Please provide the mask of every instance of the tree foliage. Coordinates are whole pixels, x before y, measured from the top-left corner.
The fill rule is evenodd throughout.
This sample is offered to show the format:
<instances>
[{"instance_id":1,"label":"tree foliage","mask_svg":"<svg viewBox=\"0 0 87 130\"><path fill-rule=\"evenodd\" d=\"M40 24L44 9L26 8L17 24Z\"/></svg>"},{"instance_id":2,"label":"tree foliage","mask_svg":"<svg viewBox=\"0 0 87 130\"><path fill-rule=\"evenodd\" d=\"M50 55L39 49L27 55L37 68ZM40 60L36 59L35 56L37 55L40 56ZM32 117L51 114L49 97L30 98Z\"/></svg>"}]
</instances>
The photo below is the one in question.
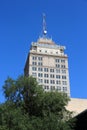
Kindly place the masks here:
<instances>
[{"instance_id":1,"label":"tree foliage","mask_svg":"<svg viewBox=\"0 0 87 130\"><path fill-rule=\"evenodd\" d=\"M19 76L17 80L13 80L12 78L7 78L7 79L4 84L3 87L4 94L6 99L5 103L1 104L0 107L0 130L41 130L71 130L72 128L72 123L73 123L71 119L71 112L70 112L66 110L66 106L68 103L69 99L66 94L62 93L54 92L53 91L49 92L44 92L44 91L41 86L37 83L36 79L32 77Z\"/></svg>"}]
</instances>

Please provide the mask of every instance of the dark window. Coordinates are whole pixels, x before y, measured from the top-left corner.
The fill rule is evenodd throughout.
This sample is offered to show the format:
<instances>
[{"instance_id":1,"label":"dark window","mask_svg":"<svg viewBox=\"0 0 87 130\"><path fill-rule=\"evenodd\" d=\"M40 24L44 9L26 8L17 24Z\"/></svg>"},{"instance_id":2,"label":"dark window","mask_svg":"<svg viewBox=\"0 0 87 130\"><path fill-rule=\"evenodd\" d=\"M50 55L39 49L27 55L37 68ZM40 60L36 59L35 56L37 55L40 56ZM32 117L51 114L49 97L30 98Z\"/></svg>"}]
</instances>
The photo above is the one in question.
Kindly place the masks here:
<instances>
[{"instance_id":1,"label":"dark window","mask_svg":"<svg viewBox=\"0 0 87 130\"><path fill-rule=\"evenodd\" d=\"M54 69L50 69L50 72L54 72Z\"/></svg>"},{"instance_id":2,"label":"dark window","mask_svg":"<svg viewBox=\"0 0 87 130\"><path fill-rule=\"evenodd\" d=\"M60 75L56 75L56 78L60 79Z\"/></svg>"},{"instance_id":3,"label":"dark window","mask_svg":"<svg viewBox=\"0 0 87 130\"><path fill-rule=\"evenodd\" d=\"M65 77L63 74L62 79L66 79L66 75Z\"/></svg>"},{"instance_id":4,"label":"dark window","mask_svg":"<svg viewBox=\"0 0 87 130\"><path fill-rule=\"evenodd\" d=\"M44 71L47 72L48 72L48 68L44 68Z\"/></svg>"},{"instance_id":5,"label":"dark window","mask_svg":"<svg viewBox=\"0 0 87 130\"><path fill-rule=\"evenodd\" d=\"M32 67L32 70L35 71L38 69L36 67Z\"/></svg>"},{"instance_id":6,"label":"dark window","mask_svg":"<svg viewBox=\"0 0 87 130\"><path fill-rule=\"evenodd\" d=\"M55 86L51 86L51 90L55 90Z\"/></svg>"}]
</instances>

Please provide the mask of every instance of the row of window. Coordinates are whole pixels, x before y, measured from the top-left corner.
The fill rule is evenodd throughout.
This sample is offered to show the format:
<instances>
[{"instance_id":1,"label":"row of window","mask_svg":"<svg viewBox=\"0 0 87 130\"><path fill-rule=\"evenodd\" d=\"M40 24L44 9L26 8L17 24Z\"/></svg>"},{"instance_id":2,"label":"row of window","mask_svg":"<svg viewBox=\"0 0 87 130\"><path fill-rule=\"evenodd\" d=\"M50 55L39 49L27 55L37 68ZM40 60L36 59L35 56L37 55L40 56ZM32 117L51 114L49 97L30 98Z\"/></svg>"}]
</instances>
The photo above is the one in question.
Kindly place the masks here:
<instances>
[{"instance_id":1,"label":"row of window","mask_svg":"<svg viewBox=\"0 0 87 130\"><path fill-rule=\"evenodd\" d=\"M65 51L62 49L60 49L60 52L56 51L55 54L56 54L60 53L58 54L62 53L61 54ZM54 52L52 51L48 52L50 51L46 50L44 52L46 53L54 54ZM37 48L33 46L33 48L31 49L36 50ZM39 52L43 52L40 48Z\"/></svg>"},{"instance_id":2,"label":"row of window","mask_svg":"<svg viewBox=\"0 0 87 130\"><path fill-rule=\"evenodd\" d=\"M41 62L32 62L32 65L36 65L41 66L44 64Z\"/></svg>"},{"instance_id":3,"label":"row of window","mask_svg":"<svg viewBox=\"0 0 87 130\"><path fill-rule=\"evenodd\" d=\"M32 60L37 60L42 61L44 59L42 57L32 56Z\"/></svg>"},{"instance_id":4,"label":"row of window","mask_svg":"<svg viewBox=\"0 0 87 130\"><path fill-rule=\"evenodd\" d=\"M32 65L37 66L35 65L41 66L44 64L41 62L34 62L33 60ZM58 68L64 68L65 70L66 66L65 65L55 64L55 67ZM52 69L52 72L54 72L54 69Z\"/></svg>"},{"instance_id":5,"label":"row of window","mask_svg":"<svg viewBox=\"0 0 87 130\"><path fill-rule=\"evenodd\" d=\"M61 75L57 75L51 74L50 75L48 74L38 73L38 78L39 77L44 77L48 78L48 77L52 78L61 79L62 78L63 79L67 79L66 75L62 75L61 77ZM34 73L33 71L32 75L36 77L37 75L37 73Z\"/></svg>"},{"instance_id":6,"label":"row of window","mask_svg":"<svg viewBox=\"0 0 87 130\"><path fill-rule=\"evenodd\" d=\"M56 80L52 80L44 79L44 83L49 84L50 81L50 84L56 84L54 83L58 84L67 85L67 81L62 81L62 82L59 80L54 81ZM43 83L43 79L38 79L39 84L40 83Z\"/></svg>"},{"instance_id":7,"label":"row of window","mask_svg":"<svg viewBox=\"0 0 87 130\"><path fill-rule=\"evenodd\" d=\"M48 53L47 49L46 51L45 49L45 53ZM60 53L62 53L64 52L60 50ZM57 54L58 54L58 51L54 52ZM50 54L55 54L52 52L50 52ZM39 52L42 52L42 50L39 50Z\"/></svg>"},{"instance_id":8,"label":"row of window","mask_svg":"<svg viewBox=\"0 0 87 130\"><path fill-rule=\"evenodd\" d=\"M43 57L32 56L32 60L37 60L42 61L43 59ZM58 62L65 63L66 60L64 59L55 59L55 62L60 63Z\"/></svg>"},{"instance_id":9,"label":"row of window","mask_svg":"<svg viewBox=\"0 0 87 130\"><path fill-rule=\"evenodd\" d=\"M66 66L64 65L56 64L55 67L58 68L66 68Z\"/></svg>"},{"instance_id":10,"label":"row of window","mask_svg":"<svg viewBox=\"0 0 87 130\"><path fill-rule=\"evenodd\" d=\"M66 75L61 75L63 76L57 75L50 74L50 78L52 78L56 77L58 79L62 78L63 79L67 79ZM43 73L38 73L38 77L43 77ZM44 77L49 77L49 75L48 74L44 74Z\"/></svg>"},{"instance_id":11,"label":"row of window","mask_svg":"<svg viewBox=\"0 0 87 130\"><path fill-rule=\"evenodd\" d=\"M35 71L39 71L43 72L41 71L48 72L49 72L49 69L48 68L44 68L40 67L39 68L35 67L32 67L32 70ZM57 69L56 68L56 73L60 73L61 72L65 74L66 72L66 70L62 69L63 70ZM50 72L55 72L55 70L54 69L50 69Z\"/></svg>"},{"instance_id":12,"label":"row of window","mask_svg":"<svg viewBox=\"0 0 87 130\"><path fill-rule=\"evenodd\" d=\"M61 88L60 86L54 87L56 86L49 86L51 87L47 86L44 86L44 89L47 90L54 90L66 92L67 91L67 87L63 87Z\"/></svg>"},{"instance_id":13,"label":"row of window","mask_svg":"<svg viewBox=\"0 0 87 130\"><path fill-rule=\"evenodd\" d=\"M60 63L58 62L65 63L66 60L62 59L55 59L55 62Z\"/></svg>"}]
</instances>

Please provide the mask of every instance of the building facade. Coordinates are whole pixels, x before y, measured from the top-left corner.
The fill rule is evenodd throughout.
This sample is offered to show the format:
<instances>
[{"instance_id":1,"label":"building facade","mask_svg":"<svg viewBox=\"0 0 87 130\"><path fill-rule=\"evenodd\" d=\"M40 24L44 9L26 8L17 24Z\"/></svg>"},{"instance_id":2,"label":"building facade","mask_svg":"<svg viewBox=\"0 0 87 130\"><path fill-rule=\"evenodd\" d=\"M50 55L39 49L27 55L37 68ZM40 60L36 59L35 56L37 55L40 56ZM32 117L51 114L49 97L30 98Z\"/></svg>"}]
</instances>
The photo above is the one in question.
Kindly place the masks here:
<instances>
[{"instance_id":1,"label":"building facade","mask_svg":"<svg viewBox=\"0 0 87 130\"><path fill-rule=\"evenodd\" d=\"M32 75L32 76L36 78L39 83L40 84L42 85L45 91L49 91L54 90L52 91L56 90L60 92L64 92L68 94L70 97L70 92L69 77L68 62L68 58L66 54L64 53L65 47L66 46L61 46L56 44L53 40L45 37L44 37L37 39L37 42L32 42L30 51L28 55L28 56L24 70L25 75L28 76Z\"/></svg>"},{"instance_id":2,"label":"building facade","mask_svg":"<svg viewBox=\"0 0 87 130\"><path fill-rule=\"evenodd\" d=\"M70 100L67 106L66 105L66 109L72 112L73 110L73 116L75 116L81 113L86 109L87 109L87 99L77 98L70 98Z\"/></svg>"}]
</instances>

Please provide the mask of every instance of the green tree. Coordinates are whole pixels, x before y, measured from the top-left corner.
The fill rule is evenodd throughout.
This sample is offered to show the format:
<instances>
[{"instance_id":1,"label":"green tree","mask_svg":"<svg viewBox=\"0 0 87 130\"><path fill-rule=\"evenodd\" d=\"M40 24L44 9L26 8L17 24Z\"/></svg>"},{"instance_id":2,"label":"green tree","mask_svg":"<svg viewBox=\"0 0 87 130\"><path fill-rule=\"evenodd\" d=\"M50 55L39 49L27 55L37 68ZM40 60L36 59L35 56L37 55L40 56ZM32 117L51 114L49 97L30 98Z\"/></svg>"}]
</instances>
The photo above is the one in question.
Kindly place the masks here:
<instances>
[{"instance_id":1,"label":"green tree","mask_svg":"<svg viewBox=\"0 0 87 130\"><path fill-rule=\"evenodd\" d=\"M37 83L36 79L32 77L19 76L17 80L13 80L12 78L8 78L5 82L3 86L3 88L6 100L5 103L1 104L0 107L0 130L41 130L71 130L72 128L73 121L71 119L72 113L66 110L66 106L68 103L69 99L66 94L62 93L54 92L53 91L49 92L44 92L44 91L41 86Z\"/></svg>"}]
</instances>

